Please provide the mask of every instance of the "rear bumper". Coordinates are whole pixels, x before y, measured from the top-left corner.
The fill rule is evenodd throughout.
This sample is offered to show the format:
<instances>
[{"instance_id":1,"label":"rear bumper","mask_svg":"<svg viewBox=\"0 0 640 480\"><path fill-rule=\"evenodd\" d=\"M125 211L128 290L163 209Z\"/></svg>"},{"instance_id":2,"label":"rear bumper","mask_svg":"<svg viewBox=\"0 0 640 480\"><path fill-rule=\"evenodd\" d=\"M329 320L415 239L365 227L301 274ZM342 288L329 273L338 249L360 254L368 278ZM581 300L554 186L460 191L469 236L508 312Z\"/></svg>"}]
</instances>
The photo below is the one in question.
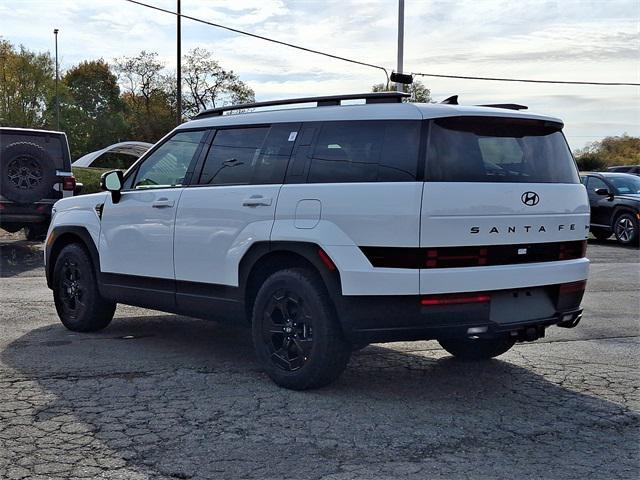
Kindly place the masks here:
<instances>
[{"instance_id":1,"label":"rear bumper","mask_svg":"<svg viewBox=\"0 0 640 480\"><path fill-rule=\"evenodd\" d=\"M468 329L474 329L474 336L487 337L508 333L522 339L526 330L531 327L543 328L552 325L561 324L566 327L576 326L582 312L580 305L584 291L560 294L560 284L541 287L488 291L481 292L492 297L490 302L447 305L421 305L422 296L344 296L339 299L337 307L345 336L353 343L374 343L451 338L468 338L471 334Z\"/></svg>"},{"instance_id":2,"label":"rear bumper","mask_svg":"<svg viewBox=\"0 0 640 480\"><path fill-rule=\"evenodd\" d=\"M28 224L48 222L50 220L52 207L54 202L41 202L28 205L20 205L10 202L0 202L0 226L4 224Z\"/></svg>"}]
</instances>

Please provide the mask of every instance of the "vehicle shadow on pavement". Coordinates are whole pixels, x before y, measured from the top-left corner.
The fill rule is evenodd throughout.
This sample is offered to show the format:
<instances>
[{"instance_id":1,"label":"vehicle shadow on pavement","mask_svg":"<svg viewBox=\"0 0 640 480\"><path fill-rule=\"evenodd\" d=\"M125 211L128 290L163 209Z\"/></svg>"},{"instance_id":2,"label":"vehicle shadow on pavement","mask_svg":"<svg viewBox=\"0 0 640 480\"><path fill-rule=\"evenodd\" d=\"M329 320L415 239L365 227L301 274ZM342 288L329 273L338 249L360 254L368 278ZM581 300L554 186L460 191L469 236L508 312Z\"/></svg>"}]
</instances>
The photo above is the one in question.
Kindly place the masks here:
<instances>
[{"instance_id":1,"label":"vehicle shadow on pavement","mask_svg":"<svg viewBox=\"0 0 640 480\"><path fill-rule=\"evenodd\" d=\"M16 276L25 272L43 268L44 264L41 246L41 242L37 242L24 240L19 241L5 242L0 242L0 278Z\"/></svg>"},{"instance_id":2,"label":"vehicle shadow on pavement","mask_svg":"<svg viewBox=\"0 0 640 480\"><path fill-rule=\"evenodd\" d=\"M57 324L31 331L7 346L0 354L1 364L10 369L13 381L0 383L0 405L7 401L11 407L0 408L1 442L13 460L29 456L33 464L52 462L54 457L73 458L58 473L62 478L80 465L96 474L113 474L115 478L448 478L470 475L474 478L610 478L634 478L639 469L637 450L639 417L623 405L603 398L599 393L617 391L615 368L588 373L576 362L561 362L557 356L531 355L531 348L516 349L500 359L478 364L462 363L447 356L432 343L420 342L420 351L401 351L397 347L371 346L355 354L346 372L336 384L316 391L294 392L278 388L263 374L254 359L248 330L171 315L129 317L121 310L110 328L95 334L73 334ZM15 422L21 433L14 439L6 437Z\"/></svg>"}]
</instances>

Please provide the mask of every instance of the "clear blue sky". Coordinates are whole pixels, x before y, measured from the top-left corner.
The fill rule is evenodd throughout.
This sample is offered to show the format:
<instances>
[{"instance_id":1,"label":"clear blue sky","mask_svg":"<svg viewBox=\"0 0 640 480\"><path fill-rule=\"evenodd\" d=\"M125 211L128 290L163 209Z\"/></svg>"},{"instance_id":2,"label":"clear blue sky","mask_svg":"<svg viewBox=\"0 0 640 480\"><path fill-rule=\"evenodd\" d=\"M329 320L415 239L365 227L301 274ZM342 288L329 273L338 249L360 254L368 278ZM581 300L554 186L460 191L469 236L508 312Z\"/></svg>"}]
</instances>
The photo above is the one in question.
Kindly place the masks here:
<instances>
[{"instance_id":1,"label":"clear blue sky","mask_svg":"<svg viewBox=\"0 0 640 480\"><path fill-rule=\"evenodd\" d=\"M520 1L476 0L406 0L405 71L467 75L603 81L640 82L640 2L636 0L524 0ZM53 50L53 28L60 28L59 44L62 69L82 60L101 57L109 61L116 57L137 54L140 50L157 51L169 69L175 69L175 17L117 0L3 0L0 4L0 37L38 51ZM183 13L298 44L394 68L397 8L395 0L182 0ZM368 91L372 84L382 82L385 76L378 71L304 53L183 20L183 51L199 46L212 50L225 68L232 69L255 90L258 99ZM640 91L639 87L553 86L423 78L436 101L458 93L462 104L513 102L530 105L531 110L563 117L568 138L574 149L608 135L631 134L640 136ZM145 0L154 5L174 10L176 0Z\"/></svg>"}]
</instances>

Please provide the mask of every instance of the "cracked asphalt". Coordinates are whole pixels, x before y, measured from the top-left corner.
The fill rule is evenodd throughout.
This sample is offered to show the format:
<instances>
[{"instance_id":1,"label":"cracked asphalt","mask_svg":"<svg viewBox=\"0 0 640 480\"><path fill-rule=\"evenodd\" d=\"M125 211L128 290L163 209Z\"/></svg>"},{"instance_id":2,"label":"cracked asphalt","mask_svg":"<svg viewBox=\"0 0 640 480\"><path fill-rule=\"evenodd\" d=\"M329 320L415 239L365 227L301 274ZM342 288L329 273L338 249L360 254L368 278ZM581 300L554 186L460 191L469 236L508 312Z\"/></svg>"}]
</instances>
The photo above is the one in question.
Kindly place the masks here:
<instances>
[{"instance_id":1,"label":"cracked asphalt","mask_svg":"<svg viewBox=\"0 0 640 480\"><path fill-rule=\"evenodd\" d=\"M95 334L75 334L64 329L57 319L50 292L45 286L39 245L6 235L0 239L0 478L5 479L437 479L626 479L640 476L639 314L640 306L640 253L608 242L590 242L588 255L593 262L585 305L585 320L574 330L550 328L544 340L518 345L498 359L479 364L460 363L449 356L434 342L400 343L370 346L355 354L345 374L332 387L310 392L292 392L277 388L255 363L248 330L121 305L110 328Z\"/></svg>"}]
</instances>

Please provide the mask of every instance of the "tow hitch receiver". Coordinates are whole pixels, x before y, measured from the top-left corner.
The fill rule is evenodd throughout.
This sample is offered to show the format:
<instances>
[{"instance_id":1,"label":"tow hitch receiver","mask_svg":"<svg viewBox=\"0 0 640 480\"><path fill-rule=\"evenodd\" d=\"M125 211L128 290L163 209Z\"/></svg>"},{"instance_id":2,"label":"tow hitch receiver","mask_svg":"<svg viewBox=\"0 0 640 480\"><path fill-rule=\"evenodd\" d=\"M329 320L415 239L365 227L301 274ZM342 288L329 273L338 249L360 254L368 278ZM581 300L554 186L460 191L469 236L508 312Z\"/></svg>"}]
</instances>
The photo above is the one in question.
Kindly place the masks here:
<instances>
[{"instance_id":1,"label":"tow hitch receiver","mask_svg":"<svg viewBox=\"0 0 640 480\"><path fill-rule=\"evenodd\" d=\"M545 326L532 326L523 329L511 332L511 336L515 336L517 342L528 342L537 340L540 338L544 338L545 334Z\"/></svg>"}]
</instances>

